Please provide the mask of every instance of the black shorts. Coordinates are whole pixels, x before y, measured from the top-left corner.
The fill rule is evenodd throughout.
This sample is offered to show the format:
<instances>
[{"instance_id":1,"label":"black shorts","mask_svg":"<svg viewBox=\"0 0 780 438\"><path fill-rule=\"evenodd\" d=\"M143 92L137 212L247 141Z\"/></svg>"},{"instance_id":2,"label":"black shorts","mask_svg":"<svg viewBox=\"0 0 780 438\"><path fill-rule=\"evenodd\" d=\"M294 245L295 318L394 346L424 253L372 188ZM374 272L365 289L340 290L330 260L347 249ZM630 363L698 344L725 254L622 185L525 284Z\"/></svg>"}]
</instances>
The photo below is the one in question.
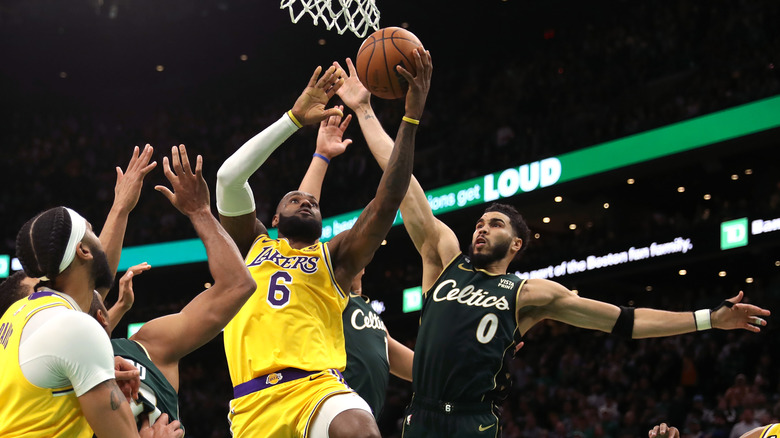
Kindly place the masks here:
<instances>
[{"instance_id":1,"label":"black shorts","mask_svg":"<svg viewBox=\"0 0 780 438\"><path fill-rule=\"evenodd\" d=\"M415 396L406 410L403 421L402 438L495 438L501 437L501 429L496 407L491 403L466 403L431 401Z\"/></svg>"}]
</instances>

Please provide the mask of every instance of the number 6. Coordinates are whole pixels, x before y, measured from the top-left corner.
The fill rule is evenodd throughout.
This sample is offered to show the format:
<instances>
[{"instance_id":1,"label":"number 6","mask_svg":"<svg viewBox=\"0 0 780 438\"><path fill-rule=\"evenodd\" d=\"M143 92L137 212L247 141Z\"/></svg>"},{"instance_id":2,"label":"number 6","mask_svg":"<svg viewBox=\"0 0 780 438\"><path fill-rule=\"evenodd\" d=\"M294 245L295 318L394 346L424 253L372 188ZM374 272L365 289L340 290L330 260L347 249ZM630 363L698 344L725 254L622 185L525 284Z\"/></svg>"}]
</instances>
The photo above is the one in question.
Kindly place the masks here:
<instances>
[{"instance_id":1,"label":"number 6","mask_svg":"<svg viewBox=\"0 0 780 438\"><path fill-rule=\"evenodd\" d=\"M289 288L285 284L290 284L292 281L292 277L287 271L277 271L270 277L269 289L267 297L267 300L270 305L275 308L281 308L286 306L289 302L291 293Z\"/></svg>"}]
</instances>

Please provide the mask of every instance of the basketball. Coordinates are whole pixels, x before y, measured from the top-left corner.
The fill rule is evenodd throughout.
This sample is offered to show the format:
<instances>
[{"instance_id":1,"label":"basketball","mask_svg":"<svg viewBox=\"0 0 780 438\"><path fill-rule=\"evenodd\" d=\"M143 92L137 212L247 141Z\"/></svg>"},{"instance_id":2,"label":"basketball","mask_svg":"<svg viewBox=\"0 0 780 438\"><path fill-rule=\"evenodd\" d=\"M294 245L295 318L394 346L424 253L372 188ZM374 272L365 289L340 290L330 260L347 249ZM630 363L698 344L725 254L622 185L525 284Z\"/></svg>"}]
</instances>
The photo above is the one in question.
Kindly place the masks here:
<instances>
[{"instance_id":1,"label":"basketball","mask_svg":"<svg viewBox=\"0 0 780 438\"><path fill-rule=\"evenodd\" d=\"M385 99L398 99L405 96L408 85L405 80L397 71L395 66L400 65L412 74L416 74L413 52L414 48L422 48L422 43L414 34L407 30L397 27L386 27L378 30L366 38L359 49L356 59L356 68L358 76L363 85L375 96Z\"/></svg>"}]
</instances>

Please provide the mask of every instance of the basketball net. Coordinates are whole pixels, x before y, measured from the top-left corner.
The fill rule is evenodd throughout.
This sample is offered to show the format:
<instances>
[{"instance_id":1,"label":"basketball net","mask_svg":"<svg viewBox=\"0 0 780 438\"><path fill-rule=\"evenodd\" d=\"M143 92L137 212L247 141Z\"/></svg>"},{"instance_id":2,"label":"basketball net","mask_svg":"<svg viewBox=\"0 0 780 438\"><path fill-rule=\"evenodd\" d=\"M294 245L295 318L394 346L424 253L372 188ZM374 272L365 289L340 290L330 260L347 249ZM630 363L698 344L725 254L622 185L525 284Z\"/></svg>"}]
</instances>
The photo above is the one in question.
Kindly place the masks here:
<instances>
[{"instance_id":1,"label":"basketball net","mask_svg":"<svg viewBox=\"0 0 780 438\"><path fill-rule=\"evenodd\" d=\"M329 31L335 26L339 34L343 34L348 29L360 38L365 37L369 29L378 30L380 14L374 0L281 0L280 9L288 9L292 22L296 23L306 14L311 16L316 26L321 20Z\"/></svg>"}]
</instances>

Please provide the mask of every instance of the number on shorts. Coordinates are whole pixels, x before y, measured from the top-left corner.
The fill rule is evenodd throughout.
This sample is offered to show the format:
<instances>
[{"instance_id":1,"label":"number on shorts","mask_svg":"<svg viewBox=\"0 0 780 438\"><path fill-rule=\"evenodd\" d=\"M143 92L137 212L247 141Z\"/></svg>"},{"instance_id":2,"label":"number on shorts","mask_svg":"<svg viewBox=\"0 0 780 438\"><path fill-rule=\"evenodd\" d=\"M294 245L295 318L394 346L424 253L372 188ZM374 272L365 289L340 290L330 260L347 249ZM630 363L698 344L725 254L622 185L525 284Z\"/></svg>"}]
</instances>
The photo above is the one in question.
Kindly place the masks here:
<instances>
[{"instance_id":1,"label":"number on shorts","mask_svg":"<svg viewBox=\"0 0 780 438\"><path fill-rule=\"evenodd\" d=\"M290 284L292 281L292 277L287 271L277 271L270 278L269 288L267 300L270 305L275 308L281 308L285 306L289 303L291 291L285 284Z\"/></svg>"},{"instance_id":2,"label":"number on shorts","mask_svg":"<svg viewBox=\"0 0 780 438\"><path fill-rule=\"evenodd\" d=\"M487 313L481 320L479 324L477 329L476 336L477 340L481 343L486 344L490 342L494 336L497 330L498 326L498 319L496 315L492 313Z\"/></svg>"}]
</instances>

